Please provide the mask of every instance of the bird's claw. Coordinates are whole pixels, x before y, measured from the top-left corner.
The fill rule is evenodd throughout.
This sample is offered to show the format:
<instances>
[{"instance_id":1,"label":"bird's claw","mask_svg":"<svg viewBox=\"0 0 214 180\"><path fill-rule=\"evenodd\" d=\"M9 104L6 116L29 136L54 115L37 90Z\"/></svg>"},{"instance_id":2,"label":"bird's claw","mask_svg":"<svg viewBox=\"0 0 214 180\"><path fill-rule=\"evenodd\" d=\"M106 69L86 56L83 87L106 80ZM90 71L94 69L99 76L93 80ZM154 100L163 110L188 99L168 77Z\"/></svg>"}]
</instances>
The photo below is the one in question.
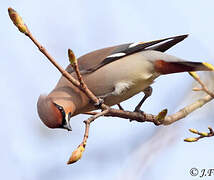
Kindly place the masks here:
<instances>
[{"instance_id":1,"label":"bird's claw","mask_svg":"<svg viewBox=\"0 0 214 180\"><path fill-rule=\"evenodd\" d=\"M99 101L96 103L94 103L94 106L97 108L101 108L101 106L104 102L105 101L101 98L98 98Z\"/></svg>"},{"instance_id":2,"label":"bird's claw","mask_svg":"<svg viewBox=\"0 0 214 180\"><path fill-rule=\"evenodd\" d=\"M145 112L139 109L140 108L135 108L134 112L137 112L143 114Z\"/></svg>"},{"instance_id":3,"label":"bird's claw","mask_svg":"<svg viewBox=\"0 0 214 180\"><path fill-rule=\"evenodd\" d=\"M134 108L136 109L132 112L136 112L141 114L144 115L144 111L141 110L137 108ZM133 119L129 119L130 122L135 121Z\"/></svg>"}]
</instances>

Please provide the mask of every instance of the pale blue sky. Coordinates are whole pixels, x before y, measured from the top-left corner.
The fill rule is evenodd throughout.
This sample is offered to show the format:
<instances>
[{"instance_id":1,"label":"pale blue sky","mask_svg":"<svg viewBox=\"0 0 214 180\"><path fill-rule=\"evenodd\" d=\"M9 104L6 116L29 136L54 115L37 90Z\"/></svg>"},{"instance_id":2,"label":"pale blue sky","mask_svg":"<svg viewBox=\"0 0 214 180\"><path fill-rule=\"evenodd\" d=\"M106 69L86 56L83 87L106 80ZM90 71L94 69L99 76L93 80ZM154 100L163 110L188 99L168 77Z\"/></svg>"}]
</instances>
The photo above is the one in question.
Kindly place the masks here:
<instances>
[{"instance_id":1,"label":"pale blue sky","mask_svg":"<svg viewBox=\"0 0 214 180\"><path fill-rule=\"evenodd\" d=\"M8 18L7 8L11 6L19 12L31 31L36 37L58 61L64 67L68 65L67 54L67 49L71 48L79 56L96 49L118 44L137 41L147 41L187 33L191 35L184 41L167 52L187 60L206 61L214 64L214 54L213 47L214 39L213 10L214 4L212 0L181 0L177 1L167 0L157 1L153 0L121 1L114 0L102 1L97 0L91 1L76 0L46 1L39 0L33 1L28 0L16 1L0 1L0 19L1 23L0 34L1 59L0 63L1 73L1 99L0 106L1 118L0 139L1 145L0 154L1 168L0 179L26 179L30 180L63 179L71 179L80 180L84 178L92 180L97 179L130 179L122 176L127 173L127 166L130 172L135 172L135 167L141 167L138 162L131 161L137 149L147 142L160 127L156 127L152 124L130 123L126 120L115 118L105 118L97 120L92 126L87 148L81 161L71 166L67 166L66 162L72 151L82 139L84 125L82 122L87 116L76 116L71 121L73 132L68 132L61 130L52 130L47 128L40 122L36 109L37 98L42 93L48 93L55 85L60 76L58 72L26 37L17 31ZM183 143L183 139L187 136L191 136L186 129L194 127L205 131L208 125L213 125L213 102L206 108L199 110L188 118L170 127L161 128L163 132L171 129L177 133L168 149L164 149L156 156L154 155L152 168L139 169L138 179L162 179L166 180L175 179L191 179L189 171L192 167L205 168L214 168L212 155L213 139L208 139L192 144ZM157 113L166 106L171 113L178 109L178 105L184 105L182 100L190 90L192 79L184 72L183 74L166 76L156 80L152 97L146 103L143 110L152 113ZM122 105L127 108L133 107L142 96L142 93ZM140 154L144 154L149 147L145 146ZM192 96L184 103L189 103L193 101ZM174 135L168 132L168 136Z\"/></svg>"}]
</instances>

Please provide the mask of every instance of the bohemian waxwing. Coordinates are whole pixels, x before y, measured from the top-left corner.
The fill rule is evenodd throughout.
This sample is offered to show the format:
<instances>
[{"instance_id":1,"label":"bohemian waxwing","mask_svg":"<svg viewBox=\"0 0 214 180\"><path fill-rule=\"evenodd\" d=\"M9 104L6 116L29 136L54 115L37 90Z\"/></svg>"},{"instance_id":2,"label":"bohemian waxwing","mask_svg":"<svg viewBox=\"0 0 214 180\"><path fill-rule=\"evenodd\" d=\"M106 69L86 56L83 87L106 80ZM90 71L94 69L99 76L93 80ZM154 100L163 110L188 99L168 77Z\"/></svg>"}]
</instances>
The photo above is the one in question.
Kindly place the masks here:
<instances>
[{"instance_id":1,"label":"bohemian waxwing","mask_svg":"<svg viewBox=\"0 0 214 180\"><path fill-rule=\"evenodd\" d=\"M173 73L193 71L210 71L210 69L205 63L197 62L189 62L184 60L164 53L167 50L184 39L189 35L183 35L149 42L143 42L126 44L102 49L94 51L83 56L78 59L78 62L81 73L85 82L91 91L98 97L103 98L105 104L112 106L126 100L140 92L148 89L155 79L161 75ZM47 96L43 95L40 95L37 105L39 115L44 124L50 128L64 128L68 130L72 130L69 123L71 117L81 113L97 109L90 102L86 95L73 85L64 77L62 76L54 89ZM72 76L76 78L75 73L71 65L69 65L66 69Z\"/></svg>"}]
</instances>

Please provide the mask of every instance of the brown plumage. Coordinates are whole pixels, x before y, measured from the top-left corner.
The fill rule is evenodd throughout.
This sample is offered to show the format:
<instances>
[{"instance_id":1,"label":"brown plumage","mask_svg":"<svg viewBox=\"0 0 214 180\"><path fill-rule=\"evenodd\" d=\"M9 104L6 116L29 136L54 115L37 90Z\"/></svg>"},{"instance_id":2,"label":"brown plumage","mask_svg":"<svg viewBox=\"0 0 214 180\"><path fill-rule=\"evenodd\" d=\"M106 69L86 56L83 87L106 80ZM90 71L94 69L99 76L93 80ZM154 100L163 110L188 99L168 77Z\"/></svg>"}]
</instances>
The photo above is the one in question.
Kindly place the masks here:
<instances>
[{"instance_id":1,"label":"brown plumage","mask_svg":"<svg viewBox=\"0 0 214 180\"><path fill-rule=\"evenodd\" d=\"M106 48L94 51L83 56L78 59L78 62L81 73L85 82L89 88L96 96L104 99L105 103L110 106L117 104L127 99L149 87L158 76L172 73L192 71L208 71L211 69L201 62L191 62L163 53L168 49L187 37L187 35L183 35L149 42L132 43ZM89 101L86 95L73 85L65 78L61 77L55 88L51 92L48 96L40 96L37 105L39 115L44 124L51 128L62 128L71 129L69 125L70 117L90 110L94 110L95 108ZM66 69L74 78L76 76L70 64Z\"/></svg>"}]
</instances>

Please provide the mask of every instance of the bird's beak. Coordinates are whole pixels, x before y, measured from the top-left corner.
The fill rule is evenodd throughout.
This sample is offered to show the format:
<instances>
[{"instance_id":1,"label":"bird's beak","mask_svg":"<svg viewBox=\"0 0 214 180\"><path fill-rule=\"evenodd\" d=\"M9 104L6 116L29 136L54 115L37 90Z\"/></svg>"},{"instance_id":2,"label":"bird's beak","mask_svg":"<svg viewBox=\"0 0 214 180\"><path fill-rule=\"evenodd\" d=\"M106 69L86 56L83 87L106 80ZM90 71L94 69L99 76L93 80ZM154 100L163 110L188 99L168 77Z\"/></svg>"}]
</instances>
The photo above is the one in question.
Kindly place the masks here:
<instances>
[{"instance_id":1,"label":"bird's beak","mask_svg":"<svg viewBox=\"0 0 214 180\"><path fill-rule=\"evenodd\" d=\"M72 113L67 113L69 114L66 114L65 118L66 122L63 126L63 128L67 129L68 131L72 131L72 130L71 126L69 122L70 122L71 114Z\"/></svg>"}]
</instances>

